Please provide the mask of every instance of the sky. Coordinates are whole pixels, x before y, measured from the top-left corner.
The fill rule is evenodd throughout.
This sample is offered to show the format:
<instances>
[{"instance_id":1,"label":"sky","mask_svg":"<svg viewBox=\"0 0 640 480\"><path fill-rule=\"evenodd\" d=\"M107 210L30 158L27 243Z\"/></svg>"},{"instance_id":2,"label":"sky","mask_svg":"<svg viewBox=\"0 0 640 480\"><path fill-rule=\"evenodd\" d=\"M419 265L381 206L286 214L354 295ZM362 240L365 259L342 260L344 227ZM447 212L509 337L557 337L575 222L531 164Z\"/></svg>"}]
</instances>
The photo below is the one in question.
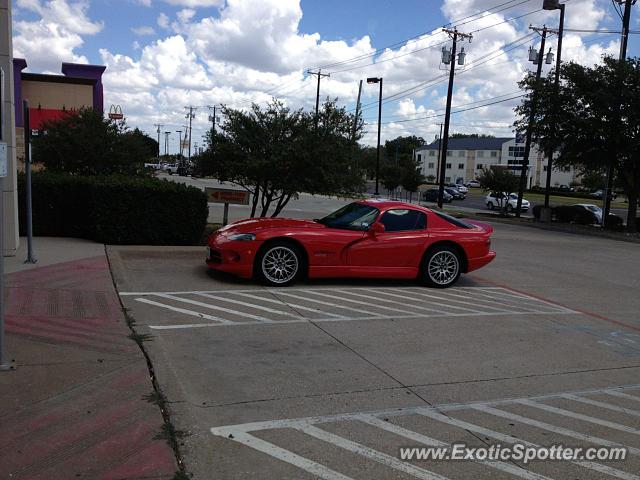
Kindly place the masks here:
<instances>
[{"instance_id":1,"label":"sky","mask_svg":"<svg viewBox=\"0 0 640 480\"><path fill-rule=\"evenodd\" d=\"M529 26L557 28L560 11L543 11L541 0L94 0L13 0L14 57L26 58L29 72L59 73L62 61L107 65L104 77L105 107L121 105L129 127L138 127L156 138L156 123L170 134L170 153L177 153L179 130L185 131L185 106L196 106L191 142L203 145L202 136L209 127L210 105L247 109L254 101L263 107L274 96L293 108L314 109L317 79L306 72L322 69L321 98L335 98L350 111L354 110L360 79L383 77L382 142L403 135L416 135L432 142L443 120L449 67L441 63L441 48L451 48L451 38L441 30L443 26L474 35L472 40L459 43L466 53L465 66L457 66L452 104L454 113L451 119L451 132L491 134L512 137L513 107L519 102L517 82L536 68L528 59L528 49L539 48L540 37ZM593 66L606 54L618 56L621 19L611 0L560 0L567 5L562 59ZM376 144L379 85L364 82L362 93L365 134L361 143ZM628 56L640 55L638 35L630 35ZM557 36L548 36L546 49L556 50ZM636 9L632 10L631 29L640 28ZM597 29L615 33L592 33ZM544 64L544 72L553 66Z\"/></svg>"}]
</instances>

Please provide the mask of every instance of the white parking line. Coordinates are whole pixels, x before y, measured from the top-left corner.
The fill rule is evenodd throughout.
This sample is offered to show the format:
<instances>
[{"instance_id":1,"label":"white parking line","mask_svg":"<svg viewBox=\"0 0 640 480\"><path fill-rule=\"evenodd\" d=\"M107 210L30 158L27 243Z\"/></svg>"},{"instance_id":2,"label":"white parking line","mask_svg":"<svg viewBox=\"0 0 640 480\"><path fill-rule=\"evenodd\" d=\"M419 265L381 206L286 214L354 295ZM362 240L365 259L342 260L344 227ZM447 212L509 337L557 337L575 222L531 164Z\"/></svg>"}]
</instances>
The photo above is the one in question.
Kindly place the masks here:
<instances>
[{"instance_id":1,"label":"white parking line","mask_svg":"<svg viewBox=\"0 0 640 480\"><path fill-rule=\"evenodd\" d=\"M285 432L293 429L338 448L417 478L444 479L445 473L435 473L379 451L358 440L358 422L380 431L377 437L386 433L407 439L423 446L441 447L450 445L444 441L393 423L392 419L404 419L404 425L411 415L419 415L442 423L455 430L446 434L448 438L454 438L465 431L479 434L506 444L522 444L529 447L539 448L536 443L459 419L454 416L465 411L474 410L510 420L596 445L627 448L630 454L639 455L640 450L614 441L589 435L496 408L496 406L517 405L548 410L574 419L591 421L598 419L566 410L557 411L552 407L538 402L570 396L583 399L590 395L598 395L606 392L639 391L640 385L628 386L569 393L562 393L523 398L504 399L486 402L475 402L467 404L448 404L429 407L423 406L391 409L374 412L350 413L334 415L267 421L215 427L210 430L212 434L256 449L276 459L290 464L322 478L333 479L336 475L345 475L331 470L326 472L316 463L306 464L301 456L274 444L254 446L245 439L252 438L251 433L264 430ZM488 460L475 460L478 464L499 470L510 475L527 480L544 480L548 477L510 463ZM568 463L606 475L625 480L640 480L638 475L596 462L577 459ZM322 425L338 425L348 422L349 438L323 429ZM633 427L607 422L599 425L622 427L621 431L630 432ZM437 435L445 435L439 427ZM307 446L305 452L311 453L311 447Z\"/></svg>"},{"instance_id":2,"label":"white parking line","mask_svg":"<svg viewBox=\"0 0 640 480\"><path fill-rule=\"evenodd\" d=\"M623 447L628 449L631 454L640 455L640 450L636 448L579 432L533 419L520 415L491 407L487 405L474 405L470 407L479 411L504 418L558 434L597 445L613 447Z\"/></svg>"},{"instance_id":3,"label":"white parking line","mask_svg":"<svg viewBox=\"0 0 640 480\"><path fill-rule=\"evenodd\" d=\"M503 288L459 287L441 291L426 290L419 287L348 287L344 288L323 288L261 289L217 291L153 292L121 292L122 297L134 296L136 301L159 308L216 322L188 324L183 321L168 325L151 325L152 329L165 330L211 327L215 326L281 324L309 322L321 322L450 317L493 317L522 315L575 314L579 313L522 294L513 295ZM202 309L217 311L216 316L204 316ZM148 297L162 298L163 302L149 300ZM179 304L186 304L199 308L188 309Z\"/></svg>"},{"instance_id":4,"label":"white parking line","mask_svg":"<svg viewBox=\"0 0 640 480\"><path fill-rule=\"evenodd\" d=\"M424 480L448 480L447 478L432 472L416 467L409 463L401 461L397 458L334 434L318 428L312 425L308 424L297 427L297 429L308 435L362 456L391 468L411 475L416 478Z\"/></svg>"}]
</instances>

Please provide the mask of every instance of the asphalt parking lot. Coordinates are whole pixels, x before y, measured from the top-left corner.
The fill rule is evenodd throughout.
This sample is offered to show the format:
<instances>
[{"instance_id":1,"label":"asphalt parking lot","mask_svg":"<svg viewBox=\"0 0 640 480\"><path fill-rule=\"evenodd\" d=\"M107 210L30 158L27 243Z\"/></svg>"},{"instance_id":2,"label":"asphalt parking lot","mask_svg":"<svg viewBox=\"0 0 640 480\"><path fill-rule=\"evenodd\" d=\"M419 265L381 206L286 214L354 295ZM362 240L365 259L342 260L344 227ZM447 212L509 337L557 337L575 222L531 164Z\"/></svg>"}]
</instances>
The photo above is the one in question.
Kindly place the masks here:
<instances>
[{"instance_id":1,"label":"asphalt parking lot","mask_svg":"<svg viewBox=\"0 0 640 480\"><path fill-rule=\"evenodd\" d=\"M136 322L138 332L152 335L146 344L159 381L170 403L176 429L189 433L181 441L187 467L196 479L271 478L383 479L392 478L490 478L561 479L640 478L640 268L640 245L497 224L493 244L499 258L488 267L462 278L456 287L446 290L425 289L411 282L334 280L302 283L287 289L266 288L230 277L207 273L203 247L109 247L110 265L123 302ZM628 446L630 457L623 462L490 462L400 461L398 448L466 442L470 445L511 444L516 440L529 445Z\"/></svg>"}]
</instances>

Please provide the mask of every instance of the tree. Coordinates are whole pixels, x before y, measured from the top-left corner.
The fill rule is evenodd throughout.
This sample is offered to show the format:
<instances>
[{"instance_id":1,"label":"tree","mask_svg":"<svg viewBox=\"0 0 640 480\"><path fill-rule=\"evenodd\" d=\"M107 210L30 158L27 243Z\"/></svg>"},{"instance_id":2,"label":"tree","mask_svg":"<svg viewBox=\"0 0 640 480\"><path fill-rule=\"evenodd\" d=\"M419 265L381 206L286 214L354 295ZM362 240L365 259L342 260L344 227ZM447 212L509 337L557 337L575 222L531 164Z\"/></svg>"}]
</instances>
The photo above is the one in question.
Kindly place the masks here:
<instances>
[{"instance_id":1,"label":"tree","mask_svg":"<svg viewBox=\"0 0 640 480\"><path fill-rule=\"evenodd\" d=\"M481 174L477 178L480 185L483 190L488 191L495 192L499 194L508 194L517 190L519 185L519 178L511 173L508 169L501 167L495 167L493 168L483 169ZM499 198L503 212L505 215L508 203L509 202L503 201L503 198Z\"/></svg>"},{"instance_id":2,"label":"tree","mask_svg":"<svg viewBox=\"0 0 640 480\"><path fill-rule=\"evenodd\" d=\"M421 184L422 185L425 181L425 178L420 172L417 168L415 169L405 169L401 184L404 189L410 193L409 201L413 200L412 199L412 194L416 192Z\"/></svg>"},{"instance_id":3,"label":"tree","mask_svg":"<svg viewBox=\"0 0 640 480\"><path fill-rule=\"evenodd\" d=\"M203 174L234 183L252 194L252 217L258 213L262 217L267 216L273 205L272 217L277 216L292 198L303 192L319 194L349 196L363 191L363 178L351 156L352 133L355 117L346 113L345 108L338 108L335 101L325 102L319 112L317 129L314 114L298 110L293 111L277 100L273 100L264 110L254 104L248 112L226 108L222 109L226 120L214 137L210 131L207 150L197 158L197 169ZM363 124L361 119L356 126L356 140L360 138Z\"/></svg>"},{"instance_id":4,"label":"tree","mask_svg":"<svg viewBox=\"0 0 640 480\"><path fill-rule=\"evenodd\" d=\"M495 136L494 135L486 134L481 134L473 133L475 134L459 133L454 133L450 135L449 134L449 138L455 138L459 139L466 138L495 138Z\"/></svg>"},{"instance_id":5,"label":"tree","mask_svg":"<svg viewBox=\"0 0 640 480\"><path fill-rule=\"evenodd\" d=\"M389 193L394 192L401 185L405 171L402 167L392 164L387 164L382 167L380 171L380 178L381 182L384 187Z\"/></svg>"},{"instance_id":6,"label":"tree","mask_svg":"<svg viewBox=\"0 0 640 480\"><path fill-rule=\"evenodd\" d=\"M144 162L155 156L157 149L157 142L139 130L129 130L123 122L115 122L104 118L101 113L89 108L76 111L70 111L60 119L46 122L43 126L43 133L33 138L33 162L41 164L48 170L87 175L118 173L138 173L143 171Z\"/></svg>"},{"instance_id":7,"label":"tree","mask_svg":"<svg viewBox=\"0 0 640 480\"><path fill-rule=\"evenodd\" d=\"M557 99L554 94L552 77L546 77L541 83L537 112L532 126L534 136L545 151L558 148L559 156L555 163L559 166L574 166L582 174L605 171L608 163L613 157L616 182L621 186L628 198L627 229L632 232L636 231L636 219L638 199L640 195L640 111L637 107L640 103L640 60L636 58L621 62L611 57L604 57L602 64L590 67L569 63L562 66L560 74L562 80ZM515 109L520 118L515 124L519 132L526 130L531 104L531 94ZM531 93L535 82L530 78L525 78L519 85Z\"/></svg>"}]
</instances>

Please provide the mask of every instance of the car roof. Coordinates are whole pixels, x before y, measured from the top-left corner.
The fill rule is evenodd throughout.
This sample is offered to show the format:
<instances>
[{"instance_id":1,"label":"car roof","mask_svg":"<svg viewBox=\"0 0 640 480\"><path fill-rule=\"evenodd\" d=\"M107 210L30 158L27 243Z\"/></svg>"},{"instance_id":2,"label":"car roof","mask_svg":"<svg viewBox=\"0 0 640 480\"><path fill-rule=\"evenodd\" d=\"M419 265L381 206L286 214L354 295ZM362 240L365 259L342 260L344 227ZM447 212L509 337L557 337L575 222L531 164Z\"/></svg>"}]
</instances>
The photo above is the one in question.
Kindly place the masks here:
<instances>
[{"instance_id":1,"label":"car roof","mask_svg":"<svg viewBox=\"0 0 640 480\"><path fill-rule=\"evenodd\" d=\"M365 199L357 202L375 207L379 209L386 209L394 207L411 208L423 210L428 210L428 209L419 205L412 204L405 202L383 198L371 198Z\"/></svg>"}]
</instances>

